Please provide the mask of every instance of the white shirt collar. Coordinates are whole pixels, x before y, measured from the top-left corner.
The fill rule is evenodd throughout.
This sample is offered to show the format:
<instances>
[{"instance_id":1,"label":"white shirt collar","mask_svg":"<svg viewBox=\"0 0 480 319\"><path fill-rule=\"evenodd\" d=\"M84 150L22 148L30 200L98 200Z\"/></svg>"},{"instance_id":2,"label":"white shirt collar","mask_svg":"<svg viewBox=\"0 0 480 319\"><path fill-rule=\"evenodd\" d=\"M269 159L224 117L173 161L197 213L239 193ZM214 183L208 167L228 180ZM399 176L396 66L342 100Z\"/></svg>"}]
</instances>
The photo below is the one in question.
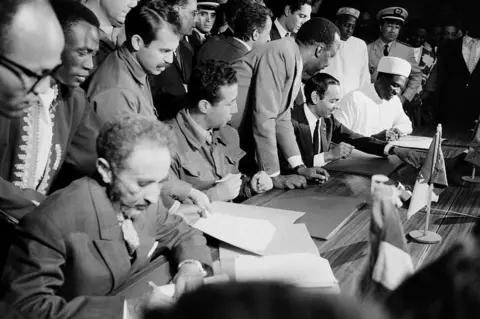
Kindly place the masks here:
<instances>
[{"instance_id":1,"label":"white shirt collar","mask_svg":"<svg viewBox=\"0 0 480 319\"><path fill-rule=\"evenodd\" d=\"M238 38L234 37L234 39L238 41L244 45L247 49L249 51L253 50L252 49L249 44L242 40Z\"/></svg>"},{"instance_id":2,"label":"white shirt collar","mask_svg":"<svg viewBox=\"0 0 480 319\"><path fill-rule=\"evenodd\" d=\"M290 33L290 32L285 29L280 23L278 20L278 19L279 18L275 19L274 23L277 28L278 31L282 39L283 38L286 36L286 35Z\"/></svg>"}]
</instances>

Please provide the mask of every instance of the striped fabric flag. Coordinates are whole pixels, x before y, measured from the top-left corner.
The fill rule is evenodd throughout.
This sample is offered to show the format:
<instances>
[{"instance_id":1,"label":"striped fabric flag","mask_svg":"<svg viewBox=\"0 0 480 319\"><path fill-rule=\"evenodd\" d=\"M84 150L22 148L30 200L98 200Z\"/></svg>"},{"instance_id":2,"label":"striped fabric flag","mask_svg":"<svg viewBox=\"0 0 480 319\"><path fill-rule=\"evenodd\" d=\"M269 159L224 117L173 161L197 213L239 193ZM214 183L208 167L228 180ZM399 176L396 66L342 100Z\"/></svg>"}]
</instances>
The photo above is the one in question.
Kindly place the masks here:
<instances>
[{"instance_id":1,"label":"striped fabric flag","mask_svg":"<svg viewBox=\"0 0 480 319\"><path fill-rule=\"evenodd\" d=\"M470 145L470 147L467 155L465 158L465 160L476 166L480 166L480 131L479 129L480 119L476 121L476 127L475 127L473 139Z\"/></svg>"},{"instance_id":2,"label":"striped fabric flag","mask_svg":"<svg viewBox=\"0 0 480 319\"><path fill-rule=\"evenodd\" d=\"M376 187L373 195L372 214L370 229L370 256L364 273L360 280L359 289L360 295L365 298L380 301L387 297L388 293L396 288L402 281L413 273L414 269L412 261L408 251L403 228L399 215L398 208L400 203L398 190L393 185L381 185Z\"/></svg>"},{"instance_id":3,"label":"striped fabric flag","mask_svg":"<svg viewBox=\"0 0 480 319\"><path fill-rule=\"evenodd\" d=\"M429 185L433 183L434 186L431 201L437 202L440 194L448 185L444 158L441 146L441 129L435 135L428 151L427 155L419 172L416 180L407 214L407 219L411 218L416 213L427 205L429 188ZM438 152L435 160L434 159L436 146L438 146ZM434 170L432 175L432 168L434 165Z\"/></svg>"}]
</instances>

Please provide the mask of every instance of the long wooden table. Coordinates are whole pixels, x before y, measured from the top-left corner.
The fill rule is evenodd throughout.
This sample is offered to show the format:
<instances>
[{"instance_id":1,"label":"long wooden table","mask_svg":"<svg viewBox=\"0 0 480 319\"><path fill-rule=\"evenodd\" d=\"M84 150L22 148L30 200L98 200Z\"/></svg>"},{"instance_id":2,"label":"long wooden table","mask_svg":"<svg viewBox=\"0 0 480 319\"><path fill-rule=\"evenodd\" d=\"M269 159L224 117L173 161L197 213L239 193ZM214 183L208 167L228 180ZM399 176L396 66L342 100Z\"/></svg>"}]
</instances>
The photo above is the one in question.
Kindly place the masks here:
<instances>
[{"instance_id":1,"label":"long wooden table","mask_svg":"<svg viewBox=\"0 0 480 319\"><path fill-rule=\"evenodd\" d=\"M469 171L469 166L462 158L466 142L459 142L458 144L452 143L441 147L446 159L450 185L441 195L438 203L433 203L430 224L430 230L436 232L442 236L443 240L440 244L432 245L425 245L409 241L408 245L413 262L417 269L429 263L437 258L457 241L467 235L473 228L477 220L473 217L462 217L450 212L452 211L467 214L480 218L480 188L461 180L461 175ZM369 242L370 206L367 205L353 214L341 229L328 241L314 239L321 255L329 260L342 292L351 295L355 290L357 280L362 273L369 254ZM370 177L343 173L333 172L329 181L323 185L309 185L325 193L363 199L369 199L371 181ZM123 286L113 293L131 297L146 289L146 282L154 277L157 284L166 284L171 278L170 268L166 259L161 257L149 265L145 270L133 277ZM417 171L412 167L405 164L391 174L390 178L412 188L415 182ZM421 212L414 215L410 220L406 221L406 210L402 208L401 213L406 234L412 230L425 228L425 213ZM264 194L256 196L246 201L245 204L263 206L289 191L275 189ZM214 240L209 240L214 261L218 259L218 243Z\"/></svg>"}]
</instances>

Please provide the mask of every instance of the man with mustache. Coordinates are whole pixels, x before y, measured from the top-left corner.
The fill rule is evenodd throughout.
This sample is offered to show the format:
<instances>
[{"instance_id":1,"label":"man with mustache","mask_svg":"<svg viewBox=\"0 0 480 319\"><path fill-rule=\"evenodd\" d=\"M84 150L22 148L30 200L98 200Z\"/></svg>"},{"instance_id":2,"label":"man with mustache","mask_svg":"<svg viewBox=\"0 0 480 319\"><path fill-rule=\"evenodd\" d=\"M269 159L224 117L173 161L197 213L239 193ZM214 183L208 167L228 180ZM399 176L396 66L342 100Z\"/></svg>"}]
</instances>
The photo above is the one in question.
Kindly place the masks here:
<instances>
[{"instance_id":1,"label":"man with mustache","mask_svg":"<svg viewBox=\"0 0 480 319\"><path fill-rule=\"evenodd\" d=\"M148 78L149 75L157 75L164 71L173 61L173 52L178 47L180 38L179 31L181 27L178 11L161 0L145 0L128 13L125 24L127 40L122 47L113 53L106 59L95 73L90 84L87 95L102 123L107 121L122 113L135 113L153 118L157 118L152 99L152 95ZM208 198L202 193L193 189L188 184L176 181L171 193L181 199L190 198L196 203L204 207L209 205ZM169 208L170 203L166 203Z\"/></svg>"},{"instance_id":2,"label":"man with mustache","mask_svg":"<svg viewBox=\"0 0 480 319\"><path fill-rule=\"evenodd\" d=\"M64 36L60 25L48 1L42 0L1 0L0 5L0 116L11 118L18 118L24 116L24 111L39 102L39 94L46 92L50 85L51 75L61 62L61 55L64 44Z\"/></svg>"},{"instance_id":3,"label":"man with mustache","mask_svg":"<svg viewBox=\"0 0 480 319\"><path fill-rule=\"evenodd\" d=\"M369 64L371 76L371 83L375 82L377 77L378 72L377 68L379 64L380 59L385 56L399 57L407 61L411 64L411 72L403 92L400 96L400 100L403 105L413 100L422 82L422 74L415 57L414 49L408 45L398 41L399 32L408 16L408 12L404 9L400 7L389 7L379 11L377 15L380 26L380 37L375 41L368 45Z\"/></svg>"},{"instance_id":4,"label":"man with mustache","mask_svg":"<svg viewBox=\"0 0 480 319\"><path fill-rule=\"evenodd\" d=\"M179 217L170 212L163 206L160 195L163 182L167 180L170 164L170 143L169 130L158 120L134 114L130 114L108 122L102 129L97 140L97 174L94 178L86 177L74 182L64 189L53 194L32 213L28 215L21 221L16 241L11 250L3 278L3 301L12 305L17 309L40 319L53 318L121 318L127 311L139 318L139 313L144 306L157 302L161 294L157 289L146 295L127 300L122 296L110 295L130 277L148 265L152 257L168 250L177 271L174 280L178 296L202 283L205 276L213 273L210 252L201 233L191 228ZM198 207L191 205L181 205L177 211L198 211Z\"/></svg>"},{"instance_id":5,"label":"man with mustache","mask_svg":"<svg viewBox=\"0 0 480 319\"><path fill-rule=\"evenodd\" d=\"M296 137L305 165L309 167L316 166L321 167L331 161L349 157L354 148L364 152L380 156L387 156L393 153L393 147L386 142L370 137L363 136L352 131L339 122L333 115L341 95L341 91L340 82L331 75L324 73L317 73L307 81L304 88L306 99L306 104L300 107L296 107L292 112L292 123L294 127ZM332 143L337 144L332 148Z\"/></svg>"},{"instance_id":6,"label":"man with mustache","mask_svg":"<svg viewBox=\"0 0 480 319\"><path fill-rule=\"evenodd\" d=\"M335 118L349 129L356 133L367 136L372 136L385 141L395 140L404 135L412 133L412 123L404 111L400 100L399 95L406 82L411 70L411 64L401 58L393 57L383 57L378 66L378 74L375 83L369 83L360 89L353 91L348 94L339 102L337 110L334 113Z\"/></svg>"},{"instance_id":7,"label":"man with mustache","mask_svg":"<svg viewBox=\"0 0 480 319\"><path fill-rule=\"evenodd\" d=\"M322 70L321 72L329 74L339 80L341 89L341 97L352 91L361 87L370 81L370 76L368 64L368 55L366 43L362 40L353 36L357 21L361 13L356 9L348 7L343 7L338 10L336 24L340 31L341 40L342 40L339 50L329 66Z\"/></svg>"},{"instance_id":8,"label":"man with mustache","mask_svg":"<svg viewBox=\"0 0 480 319\"><path fill-rule=\"evenodd\" d=\"M98 30L99 23L95 16L89 9L77 2L70 0L53 0L52 4L60 22L66 41L62 56L63 63L54 74L56 80L51 82L44 93L39 94L40 99L34 107L27 109L23 117L14 119L0 118L0 163L1 167L0 180L0 208L17 222L40 203L55 189L72 181L72 177L88 175L94 171L96 155L95 150L95 140L98 134L100 123L86 99L84 91L79 88L93 66L93 58L98 50L99 37ZM70 169L68 174L63 170L67 165Z\"/></svg>"},{"instance_id":9,"label":"man with mustache","mask_svg":"<svg viewBox=\"0 0 480 319\"><path fill-rule=\"evenodd\" d=\"M191 35L187 37L188 41L192 46L195 52L199 52L198 51L205 41L207 37L209 37L214 24L216 19L217 10L219 6L219 3L215 1L197 1L198 12L197 19L194 30Z\"/></svg>"}]
</instances>

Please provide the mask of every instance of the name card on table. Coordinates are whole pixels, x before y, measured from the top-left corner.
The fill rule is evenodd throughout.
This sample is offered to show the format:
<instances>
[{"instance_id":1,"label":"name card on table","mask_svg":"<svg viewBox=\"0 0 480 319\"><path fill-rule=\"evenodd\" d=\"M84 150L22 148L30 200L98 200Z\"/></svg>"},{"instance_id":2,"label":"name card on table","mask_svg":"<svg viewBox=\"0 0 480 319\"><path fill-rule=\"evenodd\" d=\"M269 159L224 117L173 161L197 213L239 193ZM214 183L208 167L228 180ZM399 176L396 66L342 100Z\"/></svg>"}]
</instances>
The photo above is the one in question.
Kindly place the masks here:
<instances>
[{"instance_id":1,"label":"name card on table","mask_svg":"<svg viewBox=\"0 0 480 319\"><path fill-rule=\"evenodd\" d=\"M191 226L219 240L240 248L257 254L262 255L265 250L273 238L276 230L275 226L270 222L266 220L254 219L241 217L237 217L215 213L207 218L201 218Z\"/></svg>"}]
</instances>

